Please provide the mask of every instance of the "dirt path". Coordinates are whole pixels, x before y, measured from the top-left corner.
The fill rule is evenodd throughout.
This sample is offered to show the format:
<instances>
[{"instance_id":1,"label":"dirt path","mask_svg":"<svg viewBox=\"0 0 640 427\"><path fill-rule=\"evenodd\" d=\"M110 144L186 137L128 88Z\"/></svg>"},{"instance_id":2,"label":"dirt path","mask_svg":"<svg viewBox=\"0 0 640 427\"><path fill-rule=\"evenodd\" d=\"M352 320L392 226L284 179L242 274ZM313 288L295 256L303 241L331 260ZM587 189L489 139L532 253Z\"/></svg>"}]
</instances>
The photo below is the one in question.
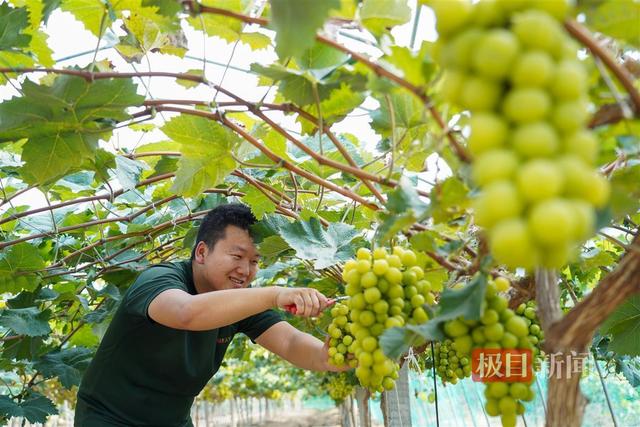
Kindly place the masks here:
<instances>
[{"instance_id":1,"label":"dirt path","mask_svg":"<svg viewBox=\"0 0 640 427\"><path fill-rule=\"evenodd\" d=\"M340 427L340 416L338 408L334 408L325 411L310 409L306 409L298 410L289 414L281 414L276 418L270 419L258 424L252 424L246 427L274 427L278 426L299 427Z\"/></svg>"}]
</instances>

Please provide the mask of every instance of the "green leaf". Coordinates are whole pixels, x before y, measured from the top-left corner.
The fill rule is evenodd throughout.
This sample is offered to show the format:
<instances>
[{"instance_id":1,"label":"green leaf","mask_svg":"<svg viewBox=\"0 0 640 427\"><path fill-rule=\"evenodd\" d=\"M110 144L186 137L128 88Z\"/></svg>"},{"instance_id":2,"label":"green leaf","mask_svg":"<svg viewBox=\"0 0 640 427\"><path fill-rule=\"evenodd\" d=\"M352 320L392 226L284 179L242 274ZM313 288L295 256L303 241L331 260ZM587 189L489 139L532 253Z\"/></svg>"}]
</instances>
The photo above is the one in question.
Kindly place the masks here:
<instances>
[{"instance_id":1,"label":"green leaf","mask_svg":"<svg viewBox=\"0 0 640 427\"><path fill-rule=\"evenodd\" d=\"M611 339L608 349L615 352L620 355L636 356L640 356L640 295L634 295L628 299L615 310L607 319L601 327L602 334L611 334Z\"/></svg>"},{"instance_id":2,"label":"green leaf","mask_svg":"<svg viewBox=\"0 0 640 427\"><path fill-rule=\"evenodd\" d=\"M192 88L197 86L202 83L196 81L181 79L177 79L175 82L188 89ZM199 68L201 69L190 69L185 73L192 75L200 77L204 77L203 69Z\"/></svg>"},{"instance_id":3,"label":"green leaf","mask_svg":"<svg viewBox=\"0 0 640 427\"><path fill-rule=\"evenodd\" d=\"M380 345L386 356L393 359L397 359L402 355L406 353L410 347L422 344L425 341L421 334L417 333L414 325L409 325L406 327L395 327L385 330L380 339Z\"/></svg>"},{"instance_id":4,"label":"green leaf","mask_svg":"<svg viewBox=\"0 0 640 427\"><path fill-rule=\"evenodd\" d=\"M83 373L90 363L92 356L92 351L86 348L77 347L68 348L58 351L48 353L41 358L34 364L34 368L41 372L46 378L58 377L62 385L68 389L75 385L79 385L82 378Z\"/></svg>"},{"instance_id":5,"label":"green leaf","mask_svg":"<svg viewBox=\"0 0 640 427\"><path fill-rule=\"evenodd\" d=\"M477 320L481 317L482 309L482 303L484 299L487 282L486 276L479 274L474 277L471 282L461 289L446 289L442 292L439 305L439 310L436 317L443 320L451 320L459 317L463 317L467 320Z\"/></svg>"},{"instance_id":6,"label":"green leaf","mask_svg":"<svg viewBox=\"0 0 640 427\"><path fill-rule=\"evenodd\" d=\"M279 228L280 233L284 240L295 250L298 257L302 259L314 260L315 269L324 269L341 261L345 261L353 256L353 249L350 243L359 233L353 226L343 223L330 223L328 229L324 230L318 219L312 217L309 221L300 221L284 224Z\"/></svg>"},{"instance_id":7,"label":"green leaf","mask_svg":"<svg viewBox=\"0 0 640 427\"><path fill-rule=\"evenodd\" d=\"M188 19L189 23L197 30L204 30L208 36L216 36L230 43L235 42L240 36L244 24L239 20L229 17L215 14L203 13ZM200 2L203 6L209 6L227 10L234 12L240 13L244 12L243 0L205 0Z\"/></svg>"},{"instance_id":8,"label":"green leaf","mask_svg":"<svg viewBox=\"0 0 640 427\"><path fill-rule=\"evenodd\" d=\"M250 66L252 71L257 73L270 79L278 82L278 90L285 98L301 106L307 105L315 102L313 83L309 76L301 74L293 70L288 69L279 64L275 64L268 67L255 63Z\"/></svg>"},{"instance_id":9,"label":"green leaf","mask_svg":"<svg viewBox=\"0 0 640 427\"><path fill-rule=\"evenodd\" d=\"M23 242L12 246L0 255L0 275L4 273L8 274L26 271L32 271L39 270L45 267L45 263L37 248L25 242Z\"/></svg>"},{"instance_id":10,"label":"green leaf","mask_svg":"<svg viewBox=\"0 0 640 427\"><path fill-rule=\"evenodd\" d=\"M59 7L62 0L43 0L44 5L42 13L43 13L42 20L46 25L48 18L53 11Z\"/></svg>"},{"instance_id":11,"label":"green leaf","mask_svg":"<svg viewBox=\"0 0 640 427\"><path fill-rule=\"evenodd\" d=\"M386 31L387 28L406 23L411 19L411 9L407 4L407 0L364 0L360 10L360 18L364 26L374 34L379 35Z\"/></svg>"},{"instance_id":12,"label":"green leaf","mask_svg":"<svg viewBox=\"0 0 640 427\"><path fill-rule=\"evenodd\" d=\"M462 180L457 177L450 177L434 186L430 194L431 208L431 213L435 224L448 221L464 214L465 208L469 203L468 195L469 189Z\"/></svg>"},{"instance_id":13,"label":"green leaf","mask_svg":"<svg viewBox=\"0 0 640 427\"><path fill-rule=\"evenodd\" d=\"M0 395L0 416L6 416L7 418L18 417L26 418L31 423L45 423L49 415L57 414L58 410L51 400L44 396L35 392L31 392L28 398L19 403L15 401L10 397L6 395Z\"/></svg>"},{"instance_id":14,"label":"green leaf","mask_svg":"<svg viewBox=\"0 0 640 427\"><path fill-rule=\"evenodd\" d=\"M466 287L460 290L445 289L441 296L439 310L431 320L421 325L411 325L401 328L392 328L396 331L386 331L381 341L385 354L396 357L406 351L410 345L427 341L440 341L444 339L444 334L441 326L447 321L460 317L470 320L476 320L480 318L487 282L485 275L476 275Z\"/></svg>"},{"instance_id":15,"label":"green leaf","mask_svg":"<svg viewBox=\"0 0 640 427\"><path fill-rule=\"evenodd\" d=\"M29 24L28 16L28 12L26 8L11 8L8 3L0 4L0 50L12 50L18 48L23 48L28 47L31 40L31 36L20 33L27 28Z\"/></svg>"},{"instance_id":16,"label":"green leaf","mask_svg":"<svg viewBox=\"0 0 640 427\"><path fill-rule=\"evenodd\" d=\"M428 53L429 44L423 43L420 51L414 54L409 48L398 46L390 46L390 54L383 57L383 61L393 66L395 69L400 70L400 74L409 82L418 87L426 85L431 79L436 69L435 64Z\"/></svg>"},{"instance_id":17,"label":"green leaf","mask_svg":"<svg viewBox=\"0 0 640 427\"><path fill-rule=\"evenodd\" d=\"M636 357L632 358L627 356L617 357L615 359L620 372L621 372L630 385L638 390L640 387L640 358Z\"/></svg>"},{"instance_id":18,"label":"green leaf","mask_svg":"<svg viewBox=\"0 0 640 427\"><path fill-rule=\"evenodd\" d=\"M364 102L365 96L362 92L354 91L351 87L346 84L341 84L340 88L331 91L328 98L324 99L320 104L320 110L322 114L323 122L324 126L329 126L344 119L347 115ZM304 133L309 134L315 133L317 127L312 123L301 117L296 120L301 123ZM304 110L317 117L319 116L317 106L313 103Z\"/></svg>"},{"instance_id":19,"label":"green leaf","mask_svg":"<svg viewBox=\"0 0 640 427\"><path fill-rule=\"evenodd\" d=\"M345 63L350 58L347 54L323 43L315 42L313 46L302 53L297 62L302 69L310 70L317 79L321 79L323 78L332 71Z\"/></svg>"},{"instance_id":20,"label":"green leaf","mask_svg":"<svg viewBox=\"0 0 640 427\"><path fill-rule=\"evenodd\" d=\"M0 274L0 293L6 293L17 294L22 291L26 291L30 292L36 289L41 280L38 275L22 275L15 277L1 273Z\"/></svg>"},{"instance_id":21,"label":"green leaf","mask_svg":"<svg viewBox=\"0 0 640 427\"><path fill-rule=\"evenodd\" d=\"M611 179L611 191L610 206L615 219L623 218L626 215L636 213L640 208L640 188L637 183L640 182L640 164L633 164L633 165L618 169L614 173Z\"/></svg>"},{"instance_id":22,"label":"green leaf","mask_svg":"<svg viewBox=\"0 0 640 427\"><path fill-rule=\"evenodd\" d=\"M85 28L93 33L96 37L100 37L101 29L104 30L110 27L112 22L104 2L100 0L62 0L61 9L71 13L78 20L84 24Z\"/></svg>"},{"instance_id":23,"label":"green leaf","mask_svg":"<svg viewBox=\"0 0 640 427\"><path fill-rule=\"evenodd\" d=\"M70 344L76 346L81 346L91 348L99 346L100 339L93 333L91 325L85 324L79 328L77 332L73 335L69 341Z\"/></svg>"},{"instance_id":24,"label":"green leaf","mask_svg":"<svg viewBox=\"0 0 640 427\"><path fill-rule=\"evenodd\" d=\"M149 169L145 163L127 158L122 156L115 156L116 167L115 172L116 177L124 189L127 190L133 189L139 181L141 175L143 171Z\"/></svg>"},{"instance_id":25,"label":"green leaf","mask_svg":"<svg viewBox=\"0 0 640 427\"><path fill-rule=\"evenodd\" d=\"M271 0L271 8L272 16L271 23L276 32L276 52L280 58L300 55L308 48L312 46L318 29L322 26L328 16L331 9L339 9L341 5L339 0L326 0L322 1L310 0Z\"/></svg>"},{"instance_id":26,"label":"green leaf","mask_svg":"<svg viewBox=\"0 0 640 427\"><path fill-rule=\"evenodd\" d=\"M268 259L273 259L285 252L291 248L287 242L283 238L278 235L274 235L268 237L261 242L258 246L258 251L263 258Z\"/></svg>"},{"instance_id":27,"label":"green leaf","mask_svg":"<svg viewBox=\"0 0 640 427\"><path fill-rule=\"evenodd\" d=\"M172 191L185 196L191 197L202 193L204 189L212 188L223 182L226 176L230 174L236 167L236 163L231 154L232 150L239 142L239 138L233 133L221 125L207 118L192 116L179 116L172 119L162 127L162 131L170 138L181 145L182 156L179 161L179 166L173 186Z\"/></svg>"},{"instance_id":28,"label":"green leaf","mask_svg":"<svg viewBox=\"0 0 640 427\"><path fill-rule=\"evenodd\" d=\"M429 205L421 201L417 192L406 178L402 178L397 188L389 193L386 206L386 211L378 213L381 223L376 232L376 239L381 242L385 242L400 232L410 227L417 222L419 222L427 216L429 212Z\"/></svg>"},{"instance_id":29,"label":"green leaf","mask_svg":"<svg viewBox=\"0 0 640 427\"><path fill-rule=\"evenodd\" d=\"M245 44L249 46L253 50L258 50L265 49L271 45L271 38L270 38L264 34L256 32L252 32L248 33L242 33L240 37L240 41Z\"/></svg>"},{"instance_id":30,"label":"green leaf","mask_svg":"<svg viewBox=\"0 0 640 427\"><path fill-rule=\"evenodd\" d=\"M598 268L602 266L614 265L615 259L611 253L600 249L596 247L595 248L591 248L582 253L580 257L581 263L581 268L583 271L587 271Z\"/></svg>"},{"instance_id":31,"label":"green leaf","mask_svg":"<svg viewBox=\"0 0 640 427\"><path fill-rule=\"evenodd\" d=\"M49 316L47 312L41 312L35 307L20 309L4 309L0 315L0 325L12 330L19 335L26 335L31 337L47 335L51 332L48 322Z\"/></svg>"},{"instance_id":32,"label":"green leaf","mask_svg":"<svg viewBox=\"0 0 640 427\"><path fill-rule=\"evenodd\" d=\"M23 148L23 159L26 163L23 169L23 175L29 183L45 184L54 181L69 172L80 167L83 162L94 158L98 139L109 132L114 122L125 120L130 117L126 108L140 105L145 97L136 94L136 86L130 79L107 79L89 83L80 77L72 76L58 76L52 86L39 85L27 80L22 87L23 96L0 103L0 141L15 141L25 138L29 139Z\"/></svg>"},{"instance_id":33,"label":"green leaf","mask_svg":"<svg viewBox=\"0 0 640 427\"><path fill-rule=\"evenodd\" d=\"M78 167L78 162L91 159L97 147L98 139L97 135L89 135L74 133L63 133L44 137L36 136L29 139L24 147L22 158L26 163L22 170L22 175L27 182L31 183L46 184L54 181Z\"/></svg>"},{"instance_id":34,"label":"green leaf","mask_svg":"<svg viewBox=\"0 0 640 427\"><path fill-rule=\"evenodd\" d=\"M381 95L374 97L380 102L380 108L371 113L372 120L372 128L378 133L384 136L391 136L392 125L391 116L391 109L395 119L396 133L398 133L398 129L407 129L424 124L424 107L417 97L405 91L395 91L386 95Z\"/></svg>"},{"instance_id":35,"label":"green leaf","mask_svg":"<svg viewBox=\"0 0 640 427\"><path fill-rule=\"evenodd\" d=\"M276 205L263 193L253 186L249 186L244 189L245 194L242 198L243 202L249 206L256 219L261 220L265 214L275 213L276 209Z\"/></svg>"},{"instance_id":36,"label":"green leaf","mask_svg":"<svg viewBox=\"0 0 640 427\"><path fill-rule=\"evenodd\" d=\"M591 13L587 13L587 20L590 28L610 36L624 40L636 46L640 46L640 25L638 25L640 14L640 3L633 0L617 0L615 1L605 1Z\"/></svg>"}]
</instances>

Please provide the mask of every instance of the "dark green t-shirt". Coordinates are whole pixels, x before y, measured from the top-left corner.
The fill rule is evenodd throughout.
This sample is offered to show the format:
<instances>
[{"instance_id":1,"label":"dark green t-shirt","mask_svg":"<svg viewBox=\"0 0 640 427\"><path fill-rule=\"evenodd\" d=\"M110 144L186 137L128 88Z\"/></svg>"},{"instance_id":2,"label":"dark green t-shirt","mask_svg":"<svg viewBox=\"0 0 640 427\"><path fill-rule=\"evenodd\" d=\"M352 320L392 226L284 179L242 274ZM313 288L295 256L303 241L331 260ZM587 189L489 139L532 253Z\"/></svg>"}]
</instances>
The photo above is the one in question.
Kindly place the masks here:
<instances>
[{"instance_id":1,"label":"dark green t-shirt","mask_svg":"<svg viewBox=\"0 0 640 427\"><path fill-rule=\"evenodd\" d=\"M250 317L228 326L207 331L190 331L173 329L154 322L148 315L149 303L164 290L176 288L196 295L190 261L155 265L142 273L126 293L83 379L79 390L75 421L75 427L130 426L176 427L191 426L190 411L193 400L219 368L226 350L235 334L241 331L253 341L270 327L283 319L275 312L270 310Z\"/></svg>"}]
</instances>

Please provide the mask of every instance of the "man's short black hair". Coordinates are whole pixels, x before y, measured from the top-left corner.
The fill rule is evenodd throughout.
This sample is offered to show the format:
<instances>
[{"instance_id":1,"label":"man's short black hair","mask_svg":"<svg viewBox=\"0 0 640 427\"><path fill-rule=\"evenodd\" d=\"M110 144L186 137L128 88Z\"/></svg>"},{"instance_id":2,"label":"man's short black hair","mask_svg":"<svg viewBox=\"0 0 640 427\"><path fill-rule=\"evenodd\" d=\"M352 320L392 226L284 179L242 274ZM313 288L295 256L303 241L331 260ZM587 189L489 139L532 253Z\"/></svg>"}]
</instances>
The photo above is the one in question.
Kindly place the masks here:
<instances>
[{"instance_id":1,"label":"man's short black hair","mask_svg":"<svg viewBox=\"0 0 640 427\"><path fill-rule=\"evenodd\" d=\"M255 217L248 206L240 203L233 203L218 206L209 212L202 221L199 227L196 241L192 252L191 259L195 258L195 249L200 241L205 242L211 251L217 242L225 237L225 230L227 226L232 225L251 232L250 228L256 221Z\"/></svg>"}]
</instances>

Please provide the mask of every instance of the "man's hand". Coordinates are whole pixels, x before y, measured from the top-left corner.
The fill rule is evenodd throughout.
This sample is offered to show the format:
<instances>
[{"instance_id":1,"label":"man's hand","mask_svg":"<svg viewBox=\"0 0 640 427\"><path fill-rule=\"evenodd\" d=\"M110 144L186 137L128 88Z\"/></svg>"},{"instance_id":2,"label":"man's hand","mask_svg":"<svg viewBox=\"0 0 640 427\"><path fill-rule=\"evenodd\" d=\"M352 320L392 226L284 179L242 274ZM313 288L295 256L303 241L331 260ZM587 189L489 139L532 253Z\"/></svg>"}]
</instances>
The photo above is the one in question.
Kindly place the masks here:
<instances>
[{"instance_id":1,"label":"man's hand","mask_svg":"<svg viewBox=\"0 0 640 427\"><path fill-rule=\"evenodd\" d=\"M292 305L296 307L296 314L305 317L317 317L324 309L330 305L329 299L317 290L310 288L292 288L278 287L275 300L275 305L280 308L285 308Z\"/></svg>"}]
</instances>

